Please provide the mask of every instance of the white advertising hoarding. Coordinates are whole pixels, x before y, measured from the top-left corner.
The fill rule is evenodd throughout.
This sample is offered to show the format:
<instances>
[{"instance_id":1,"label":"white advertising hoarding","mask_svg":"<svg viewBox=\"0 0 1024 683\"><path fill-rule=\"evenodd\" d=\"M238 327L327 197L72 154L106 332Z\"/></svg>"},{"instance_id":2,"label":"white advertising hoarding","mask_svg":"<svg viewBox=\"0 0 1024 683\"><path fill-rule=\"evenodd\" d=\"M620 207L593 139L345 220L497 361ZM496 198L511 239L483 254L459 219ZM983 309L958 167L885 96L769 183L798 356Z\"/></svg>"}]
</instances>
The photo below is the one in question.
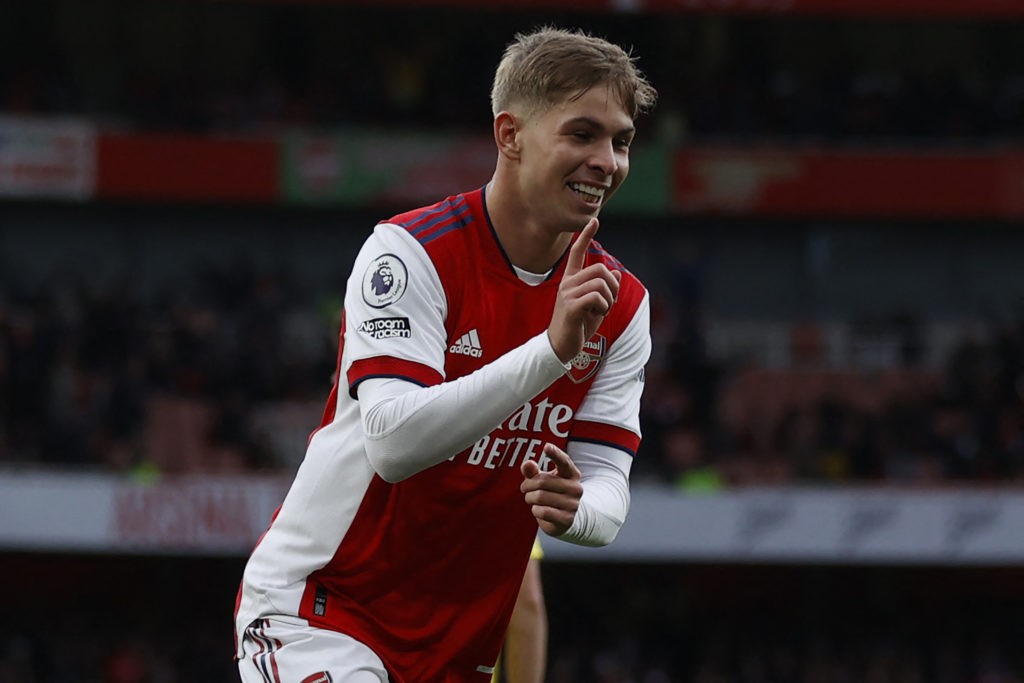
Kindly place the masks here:
<instances>
[{"instance_id":1,"label":"white advertising hoarding","mask_svg":"<svg viewBox=\"0 0 1024 683\"><path fill-rule=\"evenodd\" d=\"M91 198L95 192L97 172L96 130L94 125L83 120L63 118L52 119L6 116L0 116L0 197L84 200Z\"/></svg>"},{"instance_id":2,"label":"white advertising hoarding","mask_svg":"<svg viewBox=\"0 0 1024 683\"><path fill-rule=\"evenodd\" d=\"M661 486L634 486L631 515L613 545L598 549L574 546L541 536L546 555L550 560L688 562L1000 565L1024 565L1024 490L1016 488L919 491L882 488L791 488L740 489L705 495L684 495ZM39 473L0 471L0 550L76 551L193 554L234 556L247 554L267 525L289 484L287 476L202 476L165 478L149 485L103 474Z\"/></svg>"}]
</instances>

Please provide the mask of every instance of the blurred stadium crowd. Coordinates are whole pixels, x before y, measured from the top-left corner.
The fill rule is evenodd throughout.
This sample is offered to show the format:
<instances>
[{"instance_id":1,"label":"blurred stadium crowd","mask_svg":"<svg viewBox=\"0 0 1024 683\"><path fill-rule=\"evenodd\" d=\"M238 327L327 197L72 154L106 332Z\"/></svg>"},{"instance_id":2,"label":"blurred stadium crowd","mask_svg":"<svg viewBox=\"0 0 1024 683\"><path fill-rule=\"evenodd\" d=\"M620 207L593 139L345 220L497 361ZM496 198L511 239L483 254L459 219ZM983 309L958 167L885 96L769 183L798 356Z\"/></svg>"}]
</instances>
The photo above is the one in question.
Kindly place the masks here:
<instances>
[{"instance_id":1,"label":"blurred stadium crowd","mask_svg":"<svg viewBox=\"0 0 1024 683\"><path fill-rule=\"evenodd\" d=\"M1024 133L1024 43L1019 22L787 18L539 12L486 9L408 9L405 22L392 21L389 9L314 4L300 12L277 3L0 1L0 114L73 114L127 129L243 134L285 127L350 126L481 129L492 68L511 30L547 23L578 24L633 46L663 99L640 136L664 141L817 142L854 147L865 141L927 147L1019 143ZM143 291L132 279L91 279L91 263L38 280L7 254L0 253L0 468L81 468L150 479L162 474L284 472L296 466L334 378L344 273L313 287L296 272L233 257L182 270L174 281ZM883 366L834 368L825 362L821 328L794 326L787 334L787 363L771 366L719 355L707 323L716 312L698 268L666 275L619 252L625 238L609 232L607 245L652 285L655 355L648 370L642 417L645 435L633 478L693 492L762 484L986 485L1024 482L1024 313L988 317L983 328L964 329L938 358L923 352L928 311L914 310L879 324L898 338L897 351ZM955 573L862 575L805 568L637 566L597 571L551 562L544 571L551 595L552 683L1021 683L1021 574ZM14 617L0 620L0 683L160 683L233 680L227 618L209 607L233 597L241 566L235 561L6 555L0 563L0 598ZM0 202L0 238L15 234L7 207ZM336 258L344 272L355 252ZM23 589L27 575L44 588ZM712 226L727 236L736 223Z\"/></svg>"},{"instance_id":2,"label":"blurred stadium crowd","mask_svg":"<svg viewBox=\"0 0 1024 683\"><path fill-rule=\"evenodd\" d=\"M298 291L290 274L224 260L149 297L134 296L130 282L90 287L78 272L26 286L13 263L0 281L0 462L96 465L116 470L239 471L295 465L277 434L307 432L315 426L334 369L340 291ZM18 21L5 22L3 49L19 51L0 68L0 110L9 113L68 113L138 128L244 131L279 125L473 126L487 120L488 77L514 20L524 29L545 21L572 23L580 16L506 11L503 25L460 10L419 9L434 31L418 32L419 22L385 23L386 10L369 7L287 7L241 3L160 3L137 8L108 1L109 21L79 3L53 1L6 7ZM758 378L709 354L702 316L711 313L699 287L684 271L655 293L656 356L643 411L647 434L635 476L697 488L746 483L859 480L913 482L1008 480L1024 476L1024 318L996 321L983 337L966 338L937 364L923 368L912 347L920 313L911 310L902 321L911 348L874 385L872 406L842 377L790 404L779 389L815 382L804 368ZM805 138L856 142L873 136L939 145L958 140L1014 139L1024 131L1024 52L1015 23L855 21L811 17L776 20L696 15L595 14L584 17L589 28L635 46L661 94L653 136Z\"/></svg>"},{"instance_id":3,"label":"blurred stadium crowd","mask_svg":"<svg viewBox=\"0 0 1024 683\"><path fill-rule=\"evenodd\" d=\"M1024 663L1019 645L1024 629L1016 616L1023 605L1019 570L776 567L644 565L582 565L551 563L544 568L551 624L549 683L1020 683ZM0 681L7 683L192 683L236 680L224 613L198 606L222 604L237 584L238 566L234 560L46 555L9 558L0 569L0 576L31 575L52 594L45 610L37 609L38 595L18 588L13 580L0 587L6 607L20 617L0 622ZM116 584L120 600L110 600L110 586ZM610 601L595 596L617 595Z\"/></svg>"},{"instance_id":4,"label":"blurred stadium crowd","mask_svg":"<svg viewBox=\"0 0 1024 683\"><path fill-rule=\"evenodd\" d=\"M127 282L117 281L97 289L71 277L51 279L31 288L4 279L0 293L0 463L98 467L121 472L233 472L289 468L297 464L306 435L316 427L335 371L341 291L305 291L288 273L235 264L192 273L174 288L143 297ZM800 365L773 371L711 358L697 318L701 302L655 291L653 322L657 351L649 370L642 417L645 435L633 476L695 490L748 484L863 481L926 485L952 481L997 482L1024 478L1024 319L1009 320L978 336L965 336L938 368L926 368L912 347L890 368L832 373Z\"/></svg>"},{"instance_id":5,"label":"blurred stadium crowd","mask_svg":"<svg viewBox=\"0 0 1024 683\"><path fill-rule=\"evenodd\" d=\"M293 7L252 3L153 3L141 5L112 0L91 4L51 0L37 3L8 3L13 20L0 27L0 110L17 113L80 114L106 123L145 129L248 132L283 126L392 125L479 130L486 118L491 72L511 30L531 28L542 23L585 24L589 30L635 47L636 54L662 96L654 117L659 134L673 138L742 140L767 137L815 141L899 139L930 144L1020 137L1024 130L1024 56L1017 29L1011 23L905 20L852 21L839 17L789 17L783 20L715 15L545 11L480 8L471 13L458 8L404 7L405 22L390 21L387 7L315 5L297 13Z\"/></svg>"}]
</instances>

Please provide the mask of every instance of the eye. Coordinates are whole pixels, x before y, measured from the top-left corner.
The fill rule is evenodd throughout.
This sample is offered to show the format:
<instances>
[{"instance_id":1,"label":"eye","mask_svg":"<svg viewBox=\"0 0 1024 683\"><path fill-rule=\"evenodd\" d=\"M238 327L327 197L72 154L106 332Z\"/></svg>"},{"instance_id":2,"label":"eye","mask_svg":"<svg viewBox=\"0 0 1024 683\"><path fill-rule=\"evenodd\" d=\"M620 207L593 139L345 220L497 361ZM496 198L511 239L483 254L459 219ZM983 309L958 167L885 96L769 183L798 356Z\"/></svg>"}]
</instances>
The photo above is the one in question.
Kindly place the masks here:
<instances>
[{"instance_id":1,"label":"eye","mask_svg":"<svg viewBox=\"0 0 1024 683\"><path fill-rule=\"evenodd\" d=\"M589 142L593 138L592 134L588 131L576 131L571 134L574 139L581 142Z\"/></svg>"},{"instance_id":2,"label":"eye","mask_svg":"<svg viewBox=\"0 0 1024 683\"><path fill-rule=\"evenodd\" d=\"M614 144L616 148L624 151L628 151L631 143L631 139L625 138L619 138L614 140Z\"/></svg>"}]
</instances>

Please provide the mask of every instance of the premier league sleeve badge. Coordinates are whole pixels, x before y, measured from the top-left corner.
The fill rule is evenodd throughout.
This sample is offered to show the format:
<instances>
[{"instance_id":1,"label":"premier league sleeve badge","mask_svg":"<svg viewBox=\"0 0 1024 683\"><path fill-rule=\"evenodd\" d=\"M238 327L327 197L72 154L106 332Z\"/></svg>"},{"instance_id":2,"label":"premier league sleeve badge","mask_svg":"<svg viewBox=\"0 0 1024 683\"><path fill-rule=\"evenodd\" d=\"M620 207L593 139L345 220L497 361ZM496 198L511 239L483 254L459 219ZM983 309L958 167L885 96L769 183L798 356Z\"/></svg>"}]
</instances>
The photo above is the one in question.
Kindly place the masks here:
<instances>
[{"instance_id":1,"label":"premier league sleeve badge","mask_svg":"<svg viewBox=\"0 0 1024 683\"><path fill-rule=\"evenodd\" d=\"M362 295L365 302L373 308L383 308L399 300L406 290L408 276L406 267L400 258L393 254L383 254L372 261L365 271L362 282Z\"/></svg>"}]
</instances>

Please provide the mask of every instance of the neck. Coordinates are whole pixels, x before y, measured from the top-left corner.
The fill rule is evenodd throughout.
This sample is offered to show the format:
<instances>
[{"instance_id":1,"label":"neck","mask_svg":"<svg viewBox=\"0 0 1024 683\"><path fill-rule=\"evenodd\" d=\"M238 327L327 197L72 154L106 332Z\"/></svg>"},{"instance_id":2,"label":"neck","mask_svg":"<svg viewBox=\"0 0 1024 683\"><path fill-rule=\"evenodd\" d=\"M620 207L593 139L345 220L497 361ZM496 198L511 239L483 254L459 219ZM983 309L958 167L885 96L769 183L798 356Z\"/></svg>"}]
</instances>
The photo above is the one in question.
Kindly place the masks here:
<instances>
[{"instance_id":1,"label":"neck","mask_svg":"<svg viewBox=\"0 0 1024 683\"><path fill-rule=\"evenodd\" d=\"M514 193L501 191L495 177L485 188L488 214L500 244L512 265L532 273L545 273L553 267L572 242L573 233L556 229L539 221L519 199Z\"/></svg>"}]
</instances>

